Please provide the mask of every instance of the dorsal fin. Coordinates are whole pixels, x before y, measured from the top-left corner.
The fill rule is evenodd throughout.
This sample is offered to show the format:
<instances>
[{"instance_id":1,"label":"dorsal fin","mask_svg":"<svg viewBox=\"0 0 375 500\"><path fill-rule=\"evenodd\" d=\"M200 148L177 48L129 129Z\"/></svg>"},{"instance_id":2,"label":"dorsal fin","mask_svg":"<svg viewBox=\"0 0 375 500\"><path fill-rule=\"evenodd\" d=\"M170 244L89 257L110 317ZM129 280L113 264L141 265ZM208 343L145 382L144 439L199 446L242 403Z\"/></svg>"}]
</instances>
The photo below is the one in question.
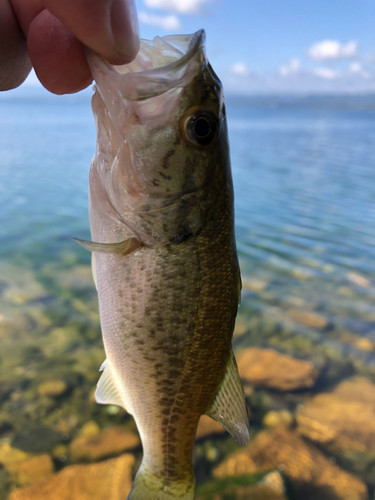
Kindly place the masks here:
<instances>
[{"instance_id":1,"label":"dorsal fin","mask_svg":"<svg viewBox=\"0 0 375 500\"><path fill-rule=\"evenodd\" d=\"M242 445L248 442L250 438L249 429L249 422L243 388L239 375L237 365L232 351L227 366L226 371L218 391L211 405L206 414L218 422L231 434L238 444Z\"/></svg>"}]
</instances>

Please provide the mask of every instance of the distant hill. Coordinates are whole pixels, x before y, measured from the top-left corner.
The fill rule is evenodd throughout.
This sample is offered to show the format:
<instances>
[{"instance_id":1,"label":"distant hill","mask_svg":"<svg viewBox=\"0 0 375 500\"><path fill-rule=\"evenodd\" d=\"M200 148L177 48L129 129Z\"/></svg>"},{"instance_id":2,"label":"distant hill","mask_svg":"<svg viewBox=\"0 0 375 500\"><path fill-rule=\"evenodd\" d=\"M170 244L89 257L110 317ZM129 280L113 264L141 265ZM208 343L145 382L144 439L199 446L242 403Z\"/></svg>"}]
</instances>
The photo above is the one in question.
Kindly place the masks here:
<instances>
[{"instance_id":1,"label":"distant hill","mask_svg":"<svg viewBox=\"0 0 375 500\"><path fill-rule=\"evenodd\" d=\"M226 94L226 101L229 106L255 107L268 108L330 109L364 110L375 111L375 94L332 94L328 95L320 94L310 95L296 94L264 95L252 95ZM0 92L0 100L21 100L25 99L40 100L44 100L74 102L85 100L89 101L92 94L92 88L90 87L78 93L59 96L50 93L41 86L30 86L24 85L16 89L4 92Z\"/></svg>"},{"instance_id":2,"label":"distant hill","mask_svg":"<svg viewBox=\"0 0 375 500\"><path fill-rule=\"evenodd\" d=\"M226 96L227 105L252 107L285 108L298 108L333 109L362 110L375 111L375 94L341 94L321 95L317 94L313 95L251 95L235 95L231 94Z\"/></svg>"}]
</instances>

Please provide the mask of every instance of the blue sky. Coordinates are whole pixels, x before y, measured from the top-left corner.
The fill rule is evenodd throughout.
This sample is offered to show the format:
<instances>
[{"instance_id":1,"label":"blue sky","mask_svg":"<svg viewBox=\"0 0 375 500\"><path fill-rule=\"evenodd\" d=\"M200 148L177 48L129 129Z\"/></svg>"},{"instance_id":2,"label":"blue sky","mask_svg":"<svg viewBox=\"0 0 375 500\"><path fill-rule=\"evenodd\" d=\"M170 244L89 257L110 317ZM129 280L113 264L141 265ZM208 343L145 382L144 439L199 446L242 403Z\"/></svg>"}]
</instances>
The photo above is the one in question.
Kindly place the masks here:
<instances>
[{"instance_id":1,"label":"blue sky","mask_svg":"<svg viewBox=\"0 0 375 500\"><path fill-rule=\"evenodd\" d=\"M146 38L175 33L191 33L203 27L207 32L207 52L212 65L223 81L227 91L243 93L308 92L352 92L375 91L375 0L136 0L140 21L141 37Z\"/></svg>"}]
</instances>

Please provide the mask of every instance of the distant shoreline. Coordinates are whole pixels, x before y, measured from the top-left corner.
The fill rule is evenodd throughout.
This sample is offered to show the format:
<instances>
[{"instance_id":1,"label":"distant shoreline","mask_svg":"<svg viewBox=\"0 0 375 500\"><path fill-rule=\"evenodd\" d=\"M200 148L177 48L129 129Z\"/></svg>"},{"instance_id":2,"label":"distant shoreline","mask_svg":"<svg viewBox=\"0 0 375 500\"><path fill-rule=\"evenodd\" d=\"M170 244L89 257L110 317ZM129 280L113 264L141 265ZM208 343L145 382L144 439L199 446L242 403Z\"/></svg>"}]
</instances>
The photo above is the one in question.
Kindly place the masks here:
<instances>
[{"instance_id":1,"label":"distant shoreline","mask_svg":"<svg viewBox=\"0 0 375 500\"><path fill-rule=\"evenodd\" d=\"M375 111L375 93L368 92L358 93L304 93L299 93L246 94L234 93L226 93L226 101L228 105L235 106L273 108L294 108L350 110L359 111ZM60 95L56 95L52 94L43 88L38 86L21 86L19 88L4 92L0 92L0 102L31 100L35 101L38 100L46 102L51 101L68 102L72 103L86 101L90 101L92 94L92 88L88 88L76 94Z\"/></svg>"}]
</instances>

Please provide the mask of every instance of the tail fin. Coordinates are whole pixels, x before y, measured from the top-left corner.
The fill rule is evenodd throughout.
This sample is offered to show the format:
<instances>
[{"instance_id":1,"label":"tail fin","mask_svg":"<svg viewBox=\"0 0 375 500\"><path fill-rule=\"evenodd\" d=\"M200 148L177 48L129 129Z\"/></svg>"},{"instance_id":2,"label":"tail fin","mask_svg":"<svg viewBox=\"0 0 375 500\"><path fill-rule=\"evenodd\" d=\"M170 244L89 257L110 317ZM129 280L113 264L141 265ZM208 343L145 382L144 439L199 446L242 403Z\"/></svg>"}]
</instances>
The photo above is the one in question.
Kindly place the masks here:
<instances>
[{"instance_id":1,"label":"tail fin","mask_svg":"<svg viewBox=\"0 0 375 500\"><path fill-rule=\"evenodd\" d=\"M193 474L183 482L179 482L167 483L160 478L156 476L148 470L142 465L141 466L134 480L132 488L126 500L194 500L195 486L195 479Z\"/></svg>"}]
</instances>

